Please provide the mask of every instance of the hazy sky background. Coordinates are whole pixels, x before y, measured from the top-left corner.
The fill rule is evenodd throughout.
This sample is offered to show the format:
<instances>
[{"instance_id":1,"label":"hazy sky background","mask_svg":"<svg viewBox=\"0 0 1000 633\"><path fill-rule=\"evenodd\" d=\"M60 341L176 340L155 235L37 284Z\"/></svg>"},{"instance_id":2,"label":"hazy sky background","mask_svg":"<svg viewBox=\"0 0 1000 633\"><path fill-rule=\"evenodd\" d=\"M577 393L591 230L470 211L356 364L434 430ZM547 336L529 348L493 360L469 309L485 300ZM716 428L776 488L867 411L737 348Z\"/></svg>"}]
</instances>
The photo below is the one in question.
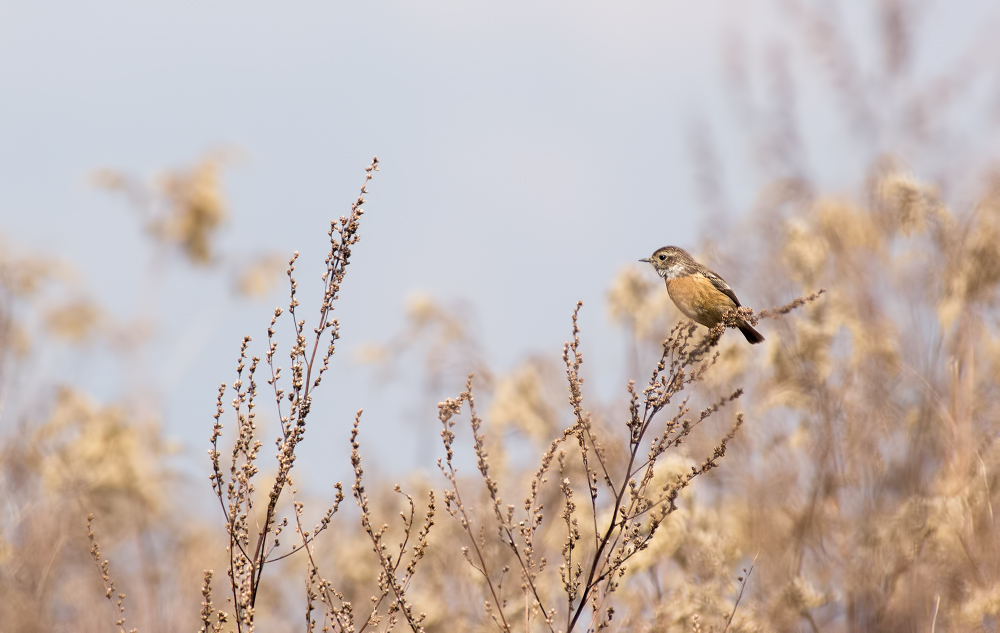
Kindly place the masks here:
<instances>
[{"instance_id":1,"label":"hazy sky background","mask_svg":"<svg viewBox=\"0 0 1000 633\"><path fill-rule=\"evenodd\" d=\"M240 339L246 332L261 342L273 306L286 304L284 285L266 301L237 300L223 268L207 274L175 259L160 265L125 202L87 184L90 173L107 166L145 177L188 165L213 148L238 148L242 157L224 171L224 190L231 213L221 250L242 257L299 250L303 302L310 319L330 220L347 212L373 154L382 166L371 186L362 232L338 310L344 338L296 465L316 482L346 474L347 436L353 411L364 406L368 458L385 471L432 467L437 454L417 456L412 408L421 401L419 371L404 371L389 388L376 386L373 371L353 361L358 344L384 341L402 326L404 301L416 291L469 305L488 359L499 372L511 369L530 352L559 357L575 300L583 299L584 348L592 387L605 398L622 390L624 336L605 318L604 295L619 269L669 242L695 249L711 227L705 202L697 195L696 138L710 140L722 169L718 176L726 208L737 215L748 208L763 177L727 90L726 69L734 50L751 75L774 54L786 56L800 92L793 110L807 122L805 168L834 191L852 185L869 165L847 159L843 129L825 115L829 99L778 4L731 2L419 2L330 3L176 2L162 4L95 1L54 6L37 3L0 3L0 235L20 249L56 255L77 267L80 292L93 297L123 321L152 311L158 321L149 353L139 365L118 363L106 352L48 351L31 376L59 376L108 401L139 393L157 400L166 434L185 446L181 459L193 471L203 468L218 382L231 382ZM921 54L915 73L932 73L983 33L992 3L963 1L960 11L925 2ZM842 15L863 54L871 26L862 2L847 2ZM773 88L763 81L752 89L765 94ZM276 429L263 436L268 452Z\"/></svg>"}]
</instances>

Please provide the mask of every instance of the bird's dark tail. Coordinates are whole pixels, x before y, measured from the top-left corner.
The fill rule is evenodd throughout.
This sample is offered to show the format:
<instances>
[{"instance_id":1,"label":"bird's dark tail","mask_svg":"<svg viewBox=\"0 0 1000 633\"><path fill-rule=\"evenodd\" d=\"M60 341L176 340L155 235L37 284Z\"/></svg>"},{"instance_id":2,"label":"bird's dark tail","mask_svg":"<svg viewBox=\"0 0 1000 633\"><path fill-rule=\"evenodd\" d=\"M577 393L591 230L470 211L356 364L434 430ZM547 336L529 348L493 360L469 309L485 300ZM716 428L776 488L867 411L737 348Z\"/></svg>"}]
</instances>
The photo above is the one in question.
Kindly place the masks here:
<instances>
[{"instance_id":1,"label":"bird's dark tail","mask_svg":"<svg viewBox=\"0 0 1000 633\"><path fill-rule=\"evenodd\" d=\"M748 342L752 344L757 344L762 342L766 339L762 335L747 323L743 323L738 326L740 331L742 332Z\"/></svg>"}]
</instances>

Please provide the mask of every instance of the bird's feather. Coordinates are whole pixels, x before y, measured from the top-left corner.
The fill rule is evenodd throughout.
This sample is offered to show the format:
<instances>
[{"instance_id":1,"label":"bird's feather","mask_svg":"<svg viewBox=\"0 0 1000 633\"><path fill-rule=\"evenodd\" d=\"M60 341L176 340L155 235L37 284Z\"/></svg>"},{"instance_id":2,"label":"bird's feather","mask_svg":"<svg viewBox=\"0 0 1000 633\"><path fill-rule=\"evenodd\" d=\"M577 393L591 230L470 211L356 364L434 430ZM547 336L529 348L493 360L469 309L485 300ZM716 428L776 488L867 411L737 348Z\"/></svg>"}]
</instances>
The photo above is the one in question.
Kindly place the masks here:
<instances>
[{"instance_id":1,"label":"bird's feather","mask_svg":"<svg viewBox=\"0 0 1000 633\"><path fill-rule=\"evenodd\" d=\"M716 289L728 296L734 302L737 307L741 307L741 303L727 282L714 272L706 269L703 273L712 283Z\"/></svg>"}]
</instances>

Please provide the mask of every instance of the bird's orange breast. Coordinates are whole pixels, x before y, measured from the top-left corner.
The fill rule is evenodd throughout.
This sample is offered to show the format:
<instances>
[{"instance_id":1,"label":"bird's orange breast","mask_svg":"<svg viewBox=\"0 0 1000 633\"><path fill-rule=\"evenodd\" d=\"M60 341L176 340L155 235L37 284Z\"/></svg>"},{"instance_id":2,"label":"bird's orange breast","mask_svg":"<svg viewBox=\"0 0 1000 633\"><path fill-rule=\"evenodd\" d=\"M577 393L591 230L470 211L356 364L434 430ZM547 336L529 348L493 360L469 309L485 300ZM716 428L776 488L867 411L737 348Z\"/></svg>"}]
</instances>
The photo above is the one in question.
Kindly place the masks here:
<instances>
[{"instance_id":1,"label":"bird's orange breast","mask_svg":"<svg viewBox=\"0 0 1000 633\"><path fill-rule=\"evenodd\" d=\"M718 290L709 279L700 274L696 274L667 280L666 284L669 296L681 312L696 322L707 327L713 327L721 322L726 312L737 307L730 297Z\"/></svg>"}]
</instances>

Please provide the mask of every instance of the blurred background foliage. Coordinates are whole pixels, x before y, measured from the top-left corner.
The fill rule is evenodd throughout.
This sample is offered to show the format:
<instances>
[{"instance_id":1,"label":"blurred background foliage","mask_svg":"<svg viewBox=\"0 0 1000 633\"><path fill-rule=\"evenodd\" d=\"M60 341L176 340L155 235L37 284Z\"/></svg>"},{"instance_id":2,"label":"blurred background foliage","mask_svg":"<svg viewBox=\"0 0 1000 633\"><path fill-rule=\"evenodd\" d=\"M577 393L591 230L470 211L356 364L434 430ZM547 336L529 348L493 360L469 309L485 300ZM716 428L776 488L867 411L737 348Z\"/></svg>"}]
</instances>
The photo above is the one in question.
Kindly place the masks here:
<instances>
[{"instance_id":1,"label":"blurred background foliage","mask_svg":"<svg viewBox=\"0 0 1000 633\"><path fill-rule=\"evenodd\" d=\"M867 7L864 34L840 22L826 3L784 3L786 35L757 50L736 36L727 45L726 87L752 154L759 191L749 208L733 208L720 169L729 147L706 120L691 129L691 152L706 225L695 256L725 276L746 303L762 308L826 287L824 299L783 320L765 322L763 352L747 347L740 336L728 335L698 398L708 402L742 384L747 421L719 469L682 494L679 510L630 571L617 595L619 631L722 631L733 610L745 568L757 560L729 631L930 630L995 631L1000 613L1000 532L997 527L1000 399L1000 199L998 53L995 39L969 40L955 65L927 73L915 62L934 50L918 36L927 3L881 0ZM213 568L223 579L224 538L215 517L189 510L207 486L181 477L171 467L172 445L155 404L132 393L107 403L31 369L52 345L112 349L122 366L131 367L157 327L155 310L124 324L81 291L72 264L4 242L0 251L0 629L14 631L113 630L83 526L90 511L104 551L117 565L116 585L128 594L129 625L153 632L197 627L202 569ZM392 391L399 368L420 363L419 425L433 419L434 403L473 370L484 396L489 449L507 498L516 500L533 474L538 457L569 420L562 366L556 355L532 354L510 372L493 369L476 336L470 307L417 293L405 308L405 328L365 347L359 356ZM150 249L212 275L227 276L234 302L268 295L285 268L286 255L228 252L217 244L220 227L239 218L221 189L220 174L233 152L217 151L148 183L115 169L96 172L94 183L123 198L142 226ZM463 537L453 522L441 521L409 594L432 631L492 630L482 608L484 584L453 545ZM660 344L679 317L659 280L636 264L623 267L606 294L605 315L626 333L626 377L641 378L658 356ZM344 511L318 545L323 569L348 600L366 605L379 567L353 514ZM258 603L261 630L298 630L302 567L292 556ZM606 438L619 433L626 399L585 401ZM729 420L720 417L689 443L690 456L703 455ZM375 516L390 521L401 509L394 495L373 494ZM417 498L441 483L420 470L408 475L407 489ZM835 153L818 142L832 125L843 131ZM865 176L831 187L829 174L852 173L862 165ZM689 456L677 454L664 476L690 468ZM437 430L427 423L425 454L435 454ZM789 58L792 42L804 42L809 58ZM802 91L795 68L808 68L809 91ZM543 536L557 550L562 535L552 530ZM363 426L362 442L380 432ZM799 116L814 105L824 116Z\"/></svg>"}]
</instances>

